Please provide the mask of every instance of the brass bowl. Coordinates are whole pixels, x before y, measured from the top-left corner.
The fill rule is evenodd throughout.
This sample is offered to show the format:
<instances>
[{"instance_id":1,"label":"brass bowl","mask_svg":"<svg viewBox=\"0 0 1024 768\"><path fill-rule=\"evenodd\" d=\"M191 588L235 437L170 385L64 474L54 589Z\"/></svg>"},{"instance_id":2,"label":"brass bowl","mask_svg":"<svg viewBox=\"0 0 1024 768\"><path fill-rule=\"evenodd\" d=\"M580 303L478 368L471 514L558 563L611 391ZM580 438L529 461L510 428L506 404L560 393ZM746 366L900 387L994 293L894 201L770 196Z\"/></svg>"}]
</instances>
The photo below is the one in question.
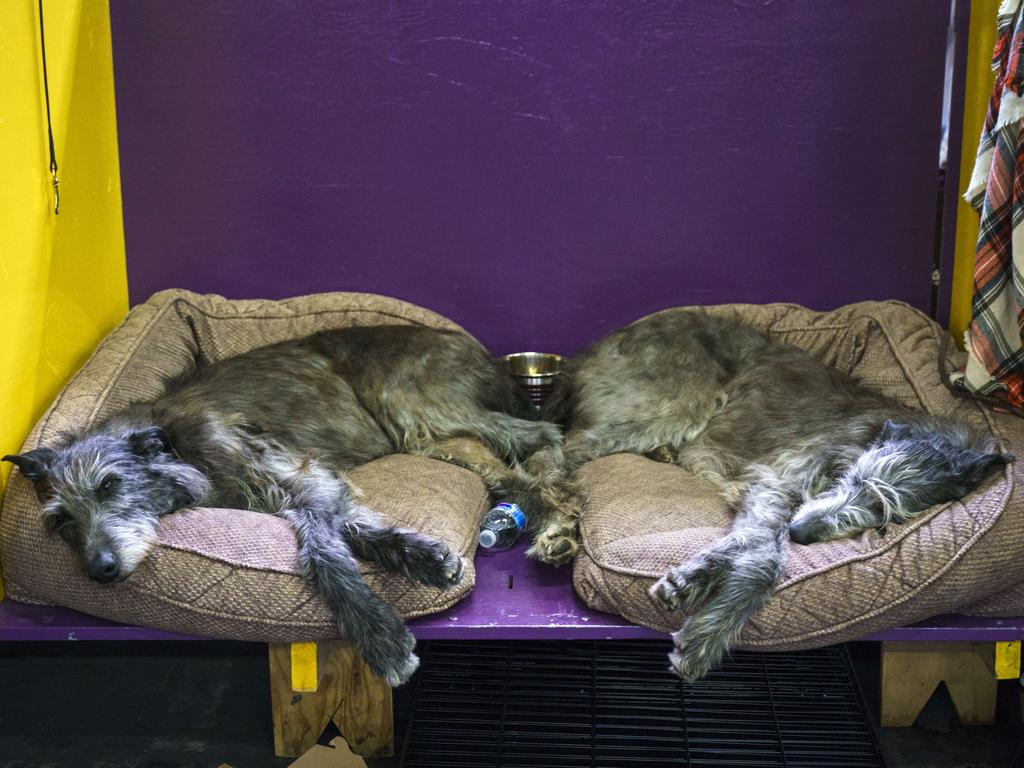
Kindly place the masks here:
<instances>
[{"instance_id":1,"label":"brass bowl","mask_svg":"<svg viewBox=\"0 0 1024 768\"><path fill-rule=\"evenodd\" d=\"M520 383L535 404L539 406L549 395L554 384L555 378L561 373L565 360L561 355L549 353L527 352L509 354L501 358L514 378Z\"/></svg>"}]
</instances>

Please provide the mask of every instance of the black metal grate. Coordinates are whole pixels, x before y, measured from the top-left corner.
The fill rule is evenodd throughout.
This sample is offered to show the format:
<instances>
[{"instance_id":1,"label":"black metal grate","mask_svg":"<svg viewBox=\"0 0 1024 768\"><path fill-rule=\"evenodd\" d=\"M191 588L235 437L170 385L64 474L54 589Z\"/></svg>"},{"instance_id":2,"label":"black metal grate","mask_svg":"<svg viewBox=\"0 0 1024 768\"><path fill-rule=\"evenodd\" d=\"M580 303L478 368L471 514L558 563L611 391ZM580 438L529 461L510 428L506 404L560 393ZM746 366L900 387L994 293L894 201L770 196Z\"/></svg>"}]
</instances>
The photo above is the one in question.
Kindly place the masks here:
<instances>
[{"instance_id":1,"label":"black metal grate","mask_svg":"<svg viewBox=\"0 0 1024 768\"><path fill-rule=\"evenodd\" d=\"M730 662L697 684L684 684L667 671L666 643L638 641L558 642L497 641L493 642L434 641L422 644L423 664L402 764L408 768L504 767L557 768L617 768L671 766L751 766L872 768L883 764L847 654L842 647L792 653L736 653Z\"/></svg>"}]
</instances>

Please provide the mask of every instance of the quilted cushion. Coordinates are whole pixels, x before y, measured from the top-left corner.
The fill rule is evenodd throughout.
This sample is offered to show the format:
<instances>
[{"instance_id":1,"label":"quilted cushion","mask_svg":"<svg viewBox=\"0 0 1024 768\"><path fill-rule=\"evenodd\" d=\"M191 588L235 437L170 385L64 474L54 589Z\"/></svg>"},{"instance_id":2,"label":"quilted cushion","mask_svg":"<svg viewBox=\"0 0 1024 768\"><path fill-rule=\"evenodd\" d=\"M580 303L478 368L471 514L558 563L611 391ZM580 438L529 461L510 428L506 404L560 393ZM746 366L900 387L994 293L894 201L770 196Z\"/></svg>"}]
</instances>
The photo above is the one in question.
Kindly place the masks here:
<instances>
[{"instance_id":1,"label":"quilted cushion","mask_svg":"<svg viewBox=\"0 0 1024 768\"><path fill-rule=\"evenodd\" d=\"M1024 582L1020 582L1008 588L994 593L980 600L962 607L959 612L974 616L1004 617L1009 616L1024 616Z\"/></svg>"},{"instance_id":2,"label":"quilted cushion","mask_svg":"<svg viewBox=\"0 0 1024 768\"><path fill-rule=\"evenodd\" d=\"M713 312L737 316L847 372L862 383L912 407L963 419L997 435L1009 451L1022 458L962 501L937 506L914 521L889 528L885 535L870 530L855 538L806 546L788 544L786 574L774 597L745 627L740 645L750 648L802 648L844 641L942 613L958 612L1011 615L1023 609L1024 569L1024 500L1018 488L1024 476L1024 421L1010 415L993 415L975 403L953 397L942 384L937 365L942 329L918 311L897 302L865 302L822 314L792 305L730 305L712 308ZM680 564L726 533L732 516L711 485L675 466L623 453L594 460L580 471L587 502L582 522L583 550L574 564L575 588L592 608L621 614L632 621L666 631L678 629L685 616L664 610L648 594L648 588L672 566Z\"/></svg>"},{"instance_id":3,"label":"quilted cushion","mask_svg":"<svg viewBox=\"0 0 1024 768\"><path fill-rule=\"evenodd\" d=\"M0 547L6 590L16 600L62 605L113 620L196 634L247 640L294 641L337 636L328 608L300 576L294 533L283 519L245 511L203 508L181 511L162 519L155 548L126 582L104 585L89 581L69 547L44 529L32 484L15 471L10 480L0 520ZM397 300L355 292L322 294L281 301L234 301L177 290L161 292L131 311L60 394L26 440L26 450L50 441L65 430L93 424L128 404L159 397L167 379L192 369L197 359L214 361L261 346L331 328L398 323L462 330L437 314ZM444 539L465 558L465 577L457 587L446 591L417 584L368 564L362 568L368 583L406 618L444 610L473 589L472 557L480 518L487 507L487 492L478 477L467 470L422 457L392 454L362 466L348 474L365 495L364 502L386 519Z\"/></svg>"}]
</instances>

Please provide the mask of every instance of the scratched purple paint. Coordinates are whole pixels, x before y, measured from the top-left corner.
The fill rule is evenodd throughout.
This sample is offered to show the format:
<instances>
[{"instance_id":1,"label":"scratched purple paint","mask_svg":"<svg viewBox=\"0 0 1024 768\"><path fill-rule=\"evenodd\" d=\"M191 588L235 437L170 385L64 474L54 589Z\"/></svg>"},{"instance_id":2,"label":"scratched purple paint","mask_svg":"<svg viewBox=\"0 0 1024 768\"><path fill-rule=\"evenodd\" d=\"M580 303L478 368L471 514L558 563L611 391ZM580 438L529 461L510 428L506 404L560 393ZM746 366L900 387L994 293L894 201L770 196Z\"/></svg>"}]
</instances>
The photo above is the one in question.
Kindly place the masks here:
<instances>
[{"instance_id":1,"label":"scratched purple paint","mask_svg":"<svg viewBox=\"0 0 1024 768\"><path fill-rule=\"evenodd\" d=\"M111 0L111 10L129 283L133 303L171 285L241 297L277 297L334 289L380 292L420 303L463 324L497 353L533 349L567 352L640 315L673 304L793 300L819 309L867 298L898 298L928 309L936 226L936 180L948 1L932 0L843 4L795 0L773 2L440 2L295 0L285 3Z\"/></svg>"}]
</instances>

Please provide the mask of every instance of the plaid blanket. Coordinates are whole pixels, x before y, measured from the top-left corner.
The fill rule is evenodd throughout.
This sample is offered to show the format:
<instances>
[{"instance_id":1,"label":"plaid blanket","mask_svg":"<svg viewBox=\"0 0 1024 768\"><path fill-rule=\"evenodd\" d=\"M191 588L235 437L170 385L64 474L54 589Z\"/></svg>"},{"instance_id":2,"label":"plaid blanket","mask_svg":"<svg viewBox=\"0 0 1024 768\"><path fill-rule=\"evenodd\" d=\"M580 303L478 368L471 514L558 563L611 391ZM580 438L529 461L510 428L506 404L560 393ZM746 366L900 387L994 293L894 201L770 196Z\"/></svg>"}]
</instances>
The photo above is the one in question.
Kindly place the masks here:
<instances>
[{"instance_id":1,"label":"plaid blanket","mask_svg":"<svg viewBox=\"0 0 1024 768\"><path fill-rule=\"evenodd\" d=\"M1021 0L1003 0L998 13L998 37L993 56L993 69L998 73L982 132L974 169L965 198L981 215L975 261L971 324L966 333L967 362L965 372L958 377L958 384L978 394L997 395L1015 407L1024 406L1024 222L1024 58L1024 17Z\"/></svg>"}]
</instances>

